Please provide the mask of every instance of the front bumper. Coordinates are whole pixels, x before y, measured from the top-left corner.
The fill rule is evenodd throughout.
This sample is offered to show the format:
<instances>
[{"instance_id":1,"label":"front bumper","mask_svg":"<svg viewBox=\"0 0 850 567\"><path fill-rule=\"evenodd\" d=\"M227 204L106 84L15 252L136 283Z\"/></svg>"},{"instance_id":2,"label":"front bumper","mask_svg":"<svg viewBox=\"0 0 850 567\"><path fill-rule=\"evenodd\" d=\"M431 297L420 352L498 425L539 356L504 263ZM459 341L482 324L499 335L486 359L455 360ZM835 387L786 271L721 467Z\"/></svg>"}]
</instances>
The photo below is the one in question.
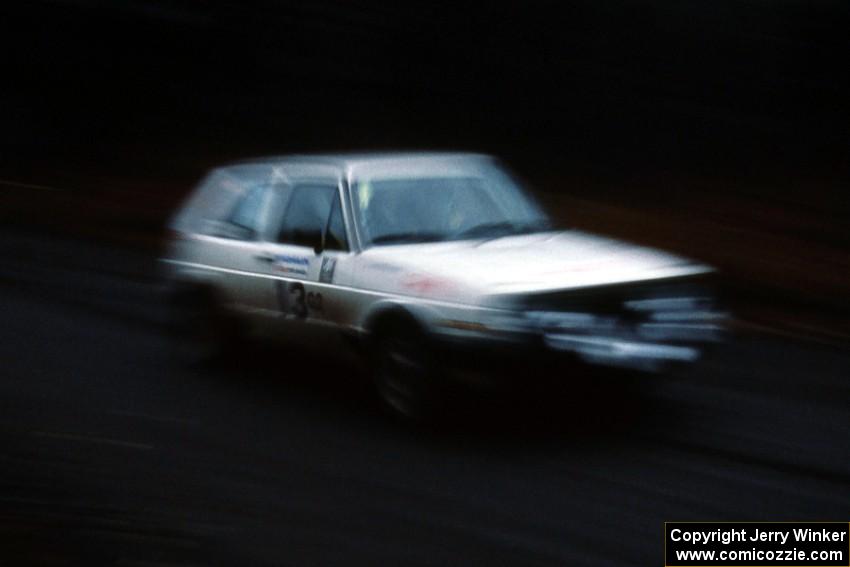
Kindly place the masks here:
<instances>
[{"instance_id":1,"label":"front bumper","mask_svg":"<svg viewBox=\"0 0 850 567\"><path fill-rule=\"evenodd\" d=\"M706 349L723 340L726 314L717 308L715 296L703 288L679 282L675 285L619 288L612 290L594 290L590 293L530 299L512 314L484 320L475 326L442 328L441 341L452 350L472 350L478 363L492 357L498 360L517 359L553 361L571 359L597 366L656 372L698 360Z\"/></svg>"},{"instance_id":2,"label":"front bumper","mask_svg":"<svg viewBox=\"0 0 850 567\"><path fill-rule=\"evenodd\" d=\"M514 335L509 341L503 336L492 340L481 336L465 339L455 336L450 337L440 336L436 337L437 360L446 367L464 372L479 371L484 374L540 375L551 371L558 372L566 366L582 364L594 367L630 370L652 373L667 371L679 366L696 362L713 346L710 342L681 344L641 341L612 336L580 336L562 333L542 333L538 334Z\"/></svg>"},{"instance_id":3,"label":"front bumper","mask_svg":"<svg viewBox=\"0 0 850 567\"><path fill-rule=\"evenodd\" d=\"M544 339L547 346L555 350L573 352L587 362L605 365L629 367L640 369L653 369L669 362L692 362L699 358L701 350L692 346L681 346L665 344L637 342L608 337L589 337L564 334L548 334Z\"/></svg>"}]
</instances>

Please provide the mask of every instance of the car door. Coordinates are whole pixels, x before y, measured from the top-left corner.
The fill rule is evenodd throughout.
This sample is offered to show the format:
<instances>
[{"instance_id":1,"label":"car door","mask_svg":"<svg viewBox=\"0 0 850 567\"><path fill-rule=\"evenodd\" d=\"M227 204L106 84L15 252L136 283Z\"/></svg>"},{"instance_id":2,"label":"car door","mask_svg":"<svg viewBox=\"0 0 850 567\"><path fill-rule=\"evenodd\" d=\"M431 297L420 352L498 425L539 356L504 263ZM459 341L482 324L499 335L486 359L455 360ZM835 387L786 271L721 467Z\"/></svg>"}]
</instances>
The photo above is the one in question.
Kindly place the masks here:
<instances>
[{"instance_id":1,"label":"car door","mask_svg":"<svg viewBox=\"0 0 850 567\"><path fill-rule=\"evenodd\" d=\"M344 289L334 283L340 271L339 265L348 261L350 256L348 236L343 217L340 187L334 181L305 181L294 183L276 233L272 234L264 252L269 258L269 270L272 300L270 308L278 310L278 323L275 330L300 341L311 343L334 338L345 314Z\"/></svg>"}]
</instances>

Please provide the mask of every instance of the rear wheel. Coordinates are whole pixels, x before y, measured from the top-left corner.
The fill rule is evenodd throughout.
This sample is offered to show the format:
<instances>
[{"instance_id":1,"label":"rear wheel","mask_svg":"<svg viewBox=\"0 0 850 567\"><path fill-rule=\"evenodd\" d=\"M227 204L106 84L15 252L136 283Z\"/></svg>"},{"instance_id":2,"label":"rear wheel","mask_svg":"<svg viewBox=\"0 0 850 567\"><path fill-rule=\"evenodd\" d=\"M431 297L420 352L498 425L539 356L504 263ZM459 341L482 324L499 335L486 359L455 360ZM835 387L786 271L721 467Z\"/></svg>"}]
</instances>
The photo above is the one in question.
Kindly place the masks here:
<instances>
[{"instance_id":1,"label":"rear wheel","mask_svg":"<svg viewBox=\"0 0 850 567\"><path fill-rule=\"evenodd\" d=\"M202 364L223 361L235 348L239 339L235 322L216 301L212 293L204 290L184 292L174 297L172 305L172 327L175 335L172 348L175 358L186 364Z\"/></svg>"}]
</instances>

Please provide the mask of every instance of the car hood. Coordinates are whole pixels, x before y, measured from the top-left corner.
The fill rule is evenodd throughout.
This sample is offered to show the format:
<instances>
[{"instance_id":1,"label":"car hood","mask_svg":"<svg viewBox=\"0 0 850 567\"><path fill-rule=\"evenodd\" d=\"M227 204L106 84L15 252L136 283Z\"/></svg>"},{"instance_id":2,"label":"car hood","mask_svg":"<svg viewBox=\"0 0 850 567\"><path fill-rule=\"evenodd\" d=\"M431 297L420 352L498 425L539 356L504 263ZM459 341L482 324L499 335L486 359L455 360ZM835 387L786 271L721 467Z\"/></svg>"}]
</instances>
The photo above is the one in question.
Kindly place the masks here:
<instances>
[{"instance_id":1,"label":"car hood","mask_svg":"<svg viewBox=\"0 0 850 567\"><path fill-rule=\"evenodd\" d=\"M690 275L713 271L709 267L666 252L580 231L572 230L503 237L491 239L397 245L371 248L362 253L364 276L372 281L363 283L371 287L418 295L458 297L469 295L494 295L576 288Z\"/></svg>"}]
</instances>

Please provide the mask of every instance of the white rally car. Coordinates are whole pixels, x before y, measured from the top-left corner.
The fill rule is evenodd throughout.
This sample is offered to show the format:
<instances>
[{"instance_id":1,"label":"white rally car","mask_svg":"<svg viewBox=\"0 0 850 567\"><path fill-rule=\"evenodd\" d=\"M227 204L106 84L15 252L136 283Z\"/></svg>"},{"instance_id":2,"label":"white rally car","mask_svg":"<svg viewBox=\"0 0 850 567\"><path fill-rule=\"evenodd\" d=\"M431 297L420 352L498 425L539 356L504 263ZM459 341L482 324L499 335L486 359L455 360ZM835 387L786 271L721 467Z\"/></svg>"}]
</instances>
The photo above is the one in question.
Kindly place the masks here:
<instances>
[{"instance_id":1,"label":"white rally car","mask_svg":"<svg viewBox=\"0 0 850 567\"><path fill-rule=\"evenodd\" d=\"M190 345L226 347L239 335L271 336L316 344L346 344L368 355L378 393L391 409L412 417L434 410L448 383L486 381L489 376L513 374L516 380L533 380L533 367L557 368L558 361L656 371L698 359L703 344L718 339L720 316L703 281L713 269L681 257L576 230L556 230L536 202L494 158L484 155L451 153L384 153L380 154L289 156L244 162L215 169L205 178L171 222L173 237L165 261L167 280Z\"/></svg>"}]
</instances>

